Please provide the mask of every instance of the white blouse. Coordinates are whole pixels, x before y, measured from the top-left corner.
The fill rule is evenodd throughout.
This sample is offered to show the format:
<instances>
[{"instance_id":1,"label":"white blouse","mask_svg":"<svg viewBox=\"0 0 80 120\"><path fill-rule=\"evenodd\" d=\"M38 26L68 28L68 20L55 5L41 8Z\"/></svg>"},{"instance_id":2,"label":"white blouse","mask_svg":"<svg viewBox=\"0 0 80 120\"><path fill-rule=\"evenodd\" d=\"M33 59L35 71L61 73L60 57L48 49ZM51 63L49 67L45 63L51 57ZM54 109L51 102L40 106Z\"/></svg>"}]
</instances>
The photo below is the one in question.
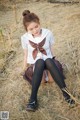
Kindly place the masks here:
<instances>
[{"instance_id":1,"label":"white blouse","mask_svg":"<svg viewBox=\"0 0 80 120\"><path fill-rule=\"evenodd\" d=\"M53 57L51 53L50 47L54 42L54 38L52 32L50 30L43 28L42 27L42 32L40 37L36 37L34 38L31 34L27 32L23 35L21 37L21 41L22 47L23 49L27 49L28 50L27 63L32 64L33 64L39 59L47 60L45 59L50 58L52 58ZM36 59L33 58L32 53L35 48L34 48L30 45L29 40L33 42L38 44L39 43L44 39L45 38L46 38L45 45L44 43L43 47L46 51L47 55L43 54L40 52L38 52Z\"/></svg>"}]
</instances>

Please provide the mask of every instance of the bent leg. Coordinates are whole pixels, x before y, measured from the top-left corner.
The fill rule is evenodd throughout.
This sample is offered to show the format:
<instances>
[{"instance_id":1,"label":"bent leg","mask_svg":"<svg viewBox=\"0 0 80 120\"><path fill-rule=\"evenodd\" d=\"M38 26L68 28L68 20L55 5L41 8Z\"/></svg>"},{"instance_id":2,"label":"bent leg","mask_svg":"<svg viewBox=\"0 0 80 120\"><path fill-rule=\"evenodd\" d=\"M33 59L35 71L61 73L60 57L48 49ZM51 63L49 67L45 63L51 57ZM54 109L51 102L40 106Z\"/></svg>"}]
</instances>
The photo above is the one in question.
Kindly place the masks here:
<instances>
[{"instance_id":1,"label":"bent leg","mask_svg":"<svg viewBox=\"0 0 80 120\"><path fill-rule=\"evenodd\" d=\"M60 72L53 60L54 59L49 58L48 59L47 58L45 62L46 66L46 67L49 71L52 77L59 87L62 88L66 87L63 76Z\"/></svg>"},{"instance_id":2,"label":"bent leg","mask_svg":"<svg viewBox=\"0 0 80 120\"><path fill-rule=\"evenodd\" d=\"M34 72L32 80L32 87L31 98L32 102L33 100L37 100L37 95L38 89L40 85L42 78L43 72L45 67L45 63L44 60L40 59L36 61L35 65Z\"/></svg>"},{"instance_id":3,"label":"bent leg","mask_svg":"<svg viewBox=\"0 0 80 120\"><path fill-rule=\"evenodd\" d=\"M63 91L66 90L66 86L63 75L61 74L53 60L50 58L49 58L45 61L46 67L50 72L52 76L52 77L60 88L66 101L70 104L75 104L75 101L73 99L72 100L70 96L67 92Z\"/></svg>"}]
</instances>

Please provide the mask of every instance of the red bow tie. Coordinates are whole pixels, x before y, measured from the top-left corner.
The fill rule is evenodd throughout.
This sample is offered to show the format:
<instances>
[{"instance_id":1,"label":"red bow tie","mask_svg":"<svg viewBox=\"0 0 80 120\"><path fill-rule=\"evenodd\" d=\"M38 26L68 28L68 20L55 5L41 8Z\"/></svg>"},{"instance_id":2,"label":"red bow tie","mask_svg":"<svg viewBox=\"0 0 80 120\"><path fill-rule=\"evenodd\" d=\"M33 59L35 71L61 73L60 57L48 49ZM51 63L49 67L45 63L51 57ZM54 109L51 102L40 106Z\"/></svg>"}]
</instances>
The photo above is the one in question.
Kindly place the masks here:
<instances>
[{"instance_id":1,"label":"red bow tie","mask_svg":"<svg viewBox=\"0 0 80 120\"><path fill-rule=\"evenodd\" d=\"M46 39L45 37L41 42L37 44L29 40L30 45L34 48L35 48L32 53L34 59L35 59L38 53L38 51L39 51L44 54L47 55L47 54L44 48L42 48L45 43Z\"/></svg>"}]
</instances>

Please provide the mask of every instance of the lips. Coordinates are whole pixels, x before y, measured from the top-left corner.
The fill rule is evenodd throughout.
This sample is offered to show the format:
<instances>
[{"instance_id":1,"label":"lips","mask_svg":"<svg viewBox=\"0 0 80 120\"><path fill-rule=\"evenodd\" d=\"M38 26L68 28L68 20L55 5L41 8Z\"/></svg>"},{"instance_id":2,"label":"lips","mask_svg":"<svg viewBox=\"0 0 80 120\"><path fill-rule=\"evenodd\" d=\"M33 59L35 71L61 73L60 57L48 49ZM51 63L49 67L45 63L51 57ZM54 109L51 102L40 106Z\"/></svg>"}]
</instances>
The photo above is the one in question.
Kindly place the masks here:
<instances>
[{"instance_id":1,"label":"lips","mask_svg":"<svg viewBox=\"0 0 80 120\"><path fill-rule=\"evenodd\" d=\"M33 34L38 34L38 32L37 32Z\"/></svg>"}]
</instances>

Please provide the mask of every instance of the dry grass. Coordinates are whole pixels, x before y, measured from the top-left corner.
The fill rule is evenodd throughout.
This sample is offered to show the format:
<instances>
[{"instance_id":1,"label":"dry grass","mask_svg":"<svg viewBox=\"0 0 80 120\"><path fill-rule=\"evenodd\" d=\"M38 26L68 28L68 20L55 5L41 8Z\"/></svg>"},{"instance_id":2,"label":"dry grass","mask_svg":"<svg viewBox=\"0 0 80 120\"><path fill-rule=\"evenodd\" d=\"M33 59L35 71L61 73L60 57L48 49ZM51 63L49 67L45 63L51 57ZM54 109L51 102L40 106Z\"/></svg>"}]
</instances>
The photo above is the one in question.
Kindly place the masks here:
<instances>
[{"instance_id":1,"label":"dry grass","mask_svg":"<svg viewBox=\"0 0 80 120\"><path fill-rule=\"evenodd\" d=\"M80 120L80 105L75 106L74 108L70 108L67 103L63 100L63 97L60 90L56 84L54 82L50 84L42 85L41 85L38 93L39 107L38 111L34 113L29 113L25 110L30 94L31 90L31 86L26 82L28 81L23 80L22 76L20 76L20 73L22 69L23 52L21 47L20 36L25 32L22 25L22 16L21 16L24 9L28 9L38 14L41 19L41 23L43 27L49 28L54 33L55 39L55 44L53 47L54 53L58 60L59 60L63 63L64 71L64 72L66 76L66 80L65 81L68 87L70 92L75 95L75 96L80 102L80 51L80 32L79 34L80 28L80 14L79 12L80 8L80 4L52 4L45 2L44 3L40 2L39 3L35 2L36 3L19 3L15 5L17 5L17 9L12 9L8 11L7 10L5 15L4 11L0 11L0 17L1 15L0 24L1 28L0 29L0 66L1 70L0 85L0 111L9 111L10 113L10 120ZM12 5L11 8L13 8Z\"/></svg>"}]
</instances>

